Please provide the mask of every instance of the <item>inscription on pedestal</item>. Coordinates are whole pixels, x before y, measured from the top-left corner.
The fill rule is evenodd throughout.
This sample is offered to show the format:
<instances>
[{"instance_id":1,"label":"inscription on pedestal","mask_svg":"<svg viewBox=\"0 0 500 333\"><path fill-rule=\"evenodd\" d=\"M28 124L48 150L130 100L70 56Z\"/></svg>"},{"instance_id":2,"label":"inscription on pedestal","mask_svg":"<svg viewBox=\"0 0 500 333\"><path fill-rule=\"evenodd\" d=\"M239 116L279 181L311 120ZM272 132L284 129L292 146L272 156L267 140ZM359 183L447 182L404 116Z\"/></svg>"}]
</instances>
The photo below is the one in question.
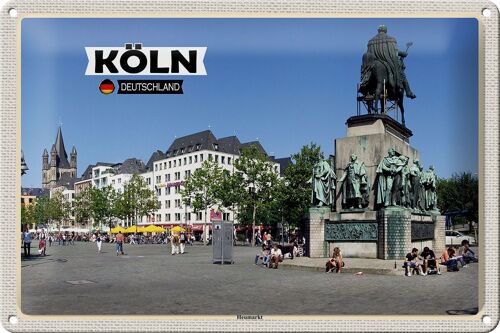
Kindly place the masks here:
<instances>
[{"instance_id":1,"label":"inscription on pedestal","mask_svg":"<svg viewBox=\"0 0 500 333\"><path fill-rule=\"evenodd\" d=\"M411 237L412 241L429 240L433 240L434 238L434 223L414 222L412 222L411 227Z\"/></svg>"},{"instance_id":2,"label":"inscription on pedestal","mask_svg":"<svg viewBox=\"0 0 500 333\"><path fill-rule=\"evenodd\" d=\"M377 241L378 237L378 227L377 223L369 222L358 222L336 223L325 223L325 241Z\"/></svg>"}]
</instances>

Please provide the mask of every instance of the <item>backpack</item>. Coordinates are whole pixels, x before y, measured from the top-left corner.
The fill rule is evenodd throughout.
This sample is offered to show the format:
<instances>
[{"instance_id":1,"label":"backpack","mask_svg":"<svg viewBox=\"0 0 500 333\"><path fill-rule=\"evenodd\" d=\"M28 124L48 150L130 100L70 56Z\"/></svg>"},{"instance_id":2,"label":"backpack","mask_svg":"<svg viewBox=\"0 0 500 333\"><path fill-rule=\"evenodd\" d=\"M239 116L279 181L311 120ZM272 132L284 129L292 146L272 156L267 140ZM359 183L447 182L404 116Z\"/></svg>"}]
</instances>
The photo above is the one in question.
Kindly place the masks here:
<instances>
[{"instance_id":1,"label":"backpack","mask_svg":"<svg viewBox=\"0 0 500 333\"><path fill-rule=\"evenodd\" d=\"M447 266L447 270L448 272L459 271L458 262L457 260L449 260L449 262Z\"/></svg>"}]
</instances>

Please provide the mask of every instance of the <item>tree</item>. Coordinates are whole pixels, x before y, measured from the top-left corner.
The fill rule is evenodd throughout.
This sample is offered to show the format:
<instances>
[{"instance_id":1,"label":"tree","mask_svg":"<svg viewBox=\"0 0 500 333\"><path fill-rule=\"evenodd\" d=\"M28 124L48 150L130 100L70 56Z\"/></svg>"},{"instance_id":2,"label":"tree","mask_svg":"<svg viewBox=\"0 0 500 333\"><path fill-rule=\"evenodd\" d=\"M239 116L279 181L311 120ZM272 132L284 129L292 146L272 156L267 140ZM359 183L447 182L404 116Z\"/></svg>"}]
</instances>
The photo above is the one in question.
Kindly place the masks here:
<instances>
[{"instance_id":1,"label":"tree","mask_svg":"<svg viewBox=\"0 0 500 333\"><path fill-rule=\"evenodd\" d=\"M78 194L75 198L73 202L73 215L76 222L83 224L88 224L88 223L92 217L92 211L91 213L92 203L92 187L87 187Z\"/></svg>"},{"instance_id":2,"label":"tree","mask_svg":"<svg viewBox=\"0 0 500 333\"><path fill-rule=\"evenodd\" d=\"M29 229L29 226L37 223L35 212L36 207L35 207L34 203L30 204L26 204L21 206L21 221L22 229Z\"/></svg>"},{"instance_id":3,"label":"tree","mask_svg":"<svg viewBox=\"0 0 500 333\"><path fill-rule=\"evenodd\" d=\"M221 205L223 200L221 193L223 188L223 179L228 176L217 163L211 160L207 160L202 163L202 167L196 170L185 180L181 193L183 204L192 206L195 213L197 213L204 210L204 237L203 241L206 246L207 240L207 235L206 231L207 223L207 210L213 207ZM225 203L228 204L231 199L229 197L225 197ZM230 184L226 182L225 185Z\"/></svg>"},{"instance_id":4,"label":"tree","mask_svg":"<svg viewBox=\"0 0 500 333\"><path fill-rule=\"evenodd\" d=\"M134 224L137 225L137 218L151 214L161 207L156 196L155 192L149 189L143 177L137 175L133 175L129 182L125 184L123 194L116 194L115 207L111 210L116 216L120 216L121 218L125 218L129 221L133 219Z\"/></svg>"},{"instance_id":5,"label":"tree","mask_svg":"<svg viewBox=\"0 0 500 333\"><path fill-rule=\"evenodd\" d=\"M93 220L94 226L98 226L104 221L111 229L113 217L116 217L114 207L116 203L116 191L110 186L100 188L96 188L92 187L90 190L90 214Z\"/></svg>"},{"instance_id":6,"label":"tree","mask_svg":"<svg viewBox=\"0 0 500 333\"><path fill-rule=\"evenodd\" d=\"M70 215L71 209L70 203L65 200L61 191L55 191L50 199L49 198L48 207L43 208L46 209L45 214L48 214L49 220L56 221L60 223L66 219L68 219Z\"/></svg>"},{"instance_id":7,"label":"tree","mask_svg":"<svg viewBox=\"0 0 500 333\"><path fill-rule=\"evenodd\" d=\"M276 192L278 180L278 173L273 162L262 152L258 149L256 145L251 145L243 150L240 158L234 162L235 169L234 177L239 181L237 195L234 199L240 208L247 212L250 207L252 211L252 245L255 245L255 228L257 212L271 206L276 198Z\"/></svg>"},{"instance_id":8,"label":"tree","mask_svg":"<svg viewBox=\"0 0 500 333\"><path fill-rule=\"evenodd\" d=\"M291 156L292 162L284 171L284 180L279 191L280 195L279 198L284 219L293 225L298 225L307 213L310 206L311 196L311 184L308 182L312 175L312 171L315 164L324 159L324 157L319 146L314 143L310 143L309 145L303 146L300 152Z\"/></svg>"},{"instance_id":9,"label":"tree","mask_svg":"<svg viewBox=\"0 0 500 333\"><path fill-rule=\"evenodd\" d=\"M470 230L472 230L472 221L478 221L478 212L479 208L478 197L478 177L469 172L463 172L459 174L455 173L448 179L438 179L436 184L437 204L441 214L452 211L464 211L466 215L465 218L470 224Z\"/></svg>"}]
</instances>

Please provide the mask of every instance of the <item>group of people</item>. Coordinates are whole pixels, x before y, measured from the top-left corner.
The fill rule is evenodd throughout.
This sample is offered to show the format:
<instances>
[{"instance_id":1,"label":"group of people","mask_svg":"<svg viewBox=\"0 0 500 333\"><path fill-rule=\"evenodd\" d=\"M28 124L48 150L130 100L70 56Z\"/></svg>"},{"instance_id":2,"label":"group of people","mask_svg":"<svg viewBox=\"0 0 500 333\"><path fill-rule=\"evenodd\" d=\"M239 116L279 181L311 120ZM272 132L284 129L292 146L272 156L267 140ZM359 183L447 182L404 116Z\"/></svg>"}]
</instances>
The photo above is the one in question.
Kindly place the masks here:
<instances>
[{"instance_id":1,"label":"group of people","mask_svg":"<svg viewBox=\"0 0 500 333\"><path fill-rule=\"evenodd\" d=\"M469 243L467 240L463 240L457 252L453 246L448 247L441 255L439 259L429 247L425 247L419 256L417 248L413 248L411 252L406 255L403 266L405 269L405 275L410 277L415 270L422 276L433 274L441 275L440 265L446 266L447 271L450 272L459 271L459 267L458 265L460 262L461 267L467 267L467 264L478 261L477 256L471 248ZM419 262L420 259L422 263Z\"/></svg>"},{"instance_id":2,"label":"group of people","mask_svg":"<svg viewBox=\"0 0 500 333\"><path fill-rule=\"evenodd\" d=\"M276 243L272 247L265 244L262 245L262 252L256 255L255 260L255 265L258 265L259 258L262 262L265 267L271 268L278 269L279 263L283 261L284 256L281 250Z\"/></svg>"},{"instance_id":3,"label":"group of people","mask_svg":"<svg viewBox=\"0 0 500 333\"><path fill-rule=\"evenodd\" d=\"M186 253L185 252L185 247L186 243L190 243L192 246L190 234L189 235L183 232L179 232L181 233L176 233L172 234L169 238L171 243L171 255L182 254Z\"/></svg>"}]
</instances>

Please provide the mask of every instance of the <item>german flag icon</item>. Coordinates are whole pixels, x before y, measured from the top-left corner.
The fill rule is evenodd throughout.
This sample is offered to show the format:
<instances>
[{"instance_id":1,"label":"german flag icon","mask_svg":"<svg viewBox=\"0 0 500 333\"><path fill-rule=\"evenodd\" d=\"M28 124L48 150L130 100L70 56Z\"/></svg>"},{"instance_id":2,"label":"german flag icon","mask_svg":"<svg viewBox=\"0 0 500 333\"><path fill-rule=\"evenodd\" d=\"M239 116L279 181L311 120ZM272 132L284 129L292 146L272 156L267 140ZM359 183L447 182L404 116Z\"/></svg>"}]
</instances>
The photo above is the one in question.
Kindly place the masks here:
<instances>
[{"instance_id":1,"label":"german flag icon","mask_svg":"<svg viewBox=\"0 0 500 333\"><path fill-rule=\"evenodd\" d=\"M99 89L103 94L108 95L106 94L111 94L115 89L114 83L111 80L107 79L101 82L99 86Z\"/></svg>"}]
</instances>

